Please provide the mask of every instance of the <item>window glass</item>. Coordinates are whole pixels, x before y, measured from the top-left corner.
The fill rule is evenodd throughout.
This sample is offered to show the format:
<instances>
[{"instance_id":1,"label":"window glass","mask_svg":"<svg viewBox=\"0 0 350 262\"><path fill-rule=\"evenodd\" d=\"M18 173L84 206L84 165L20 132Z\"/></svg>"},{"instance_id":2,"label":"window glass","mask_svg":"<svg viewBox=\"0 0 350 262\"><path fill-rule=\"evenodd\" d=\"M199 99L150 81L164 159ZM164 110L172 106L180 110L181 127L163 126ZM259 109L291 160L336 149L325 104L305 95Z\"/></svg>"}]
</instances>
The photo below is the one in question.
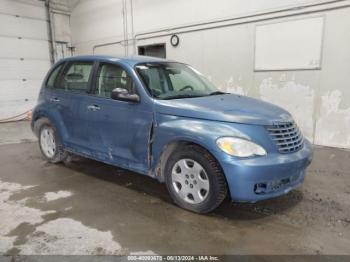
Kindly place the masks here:
<instances>
[{"instance_id":1,"label":"window glass","mask_svg":"<svg viewBox=\"0 0 350 262\"><path fill-rule=\"evenodd\" d=\"M193 74L190 74L188 71L182 70L181 71L175 74L169 74L169 77L171 81L174 91L179 91L183 88L187 86L195 87L199 91L205 91L207 88L204 82L199 82L197 76Z\"/></svg>"},{"instance_id":2,"label":"window glass","mask_svg":"<svg viewBox=\"0 0 350 262\"><path fill-rule=\"evenodd\" d=\"M136 69L142 78L146 86L154 98L155 97L161 99L169 99L184 98L214 95L223 94L199 72L191 67L183 64L170 62L168 63L152 63L140 64L136 66Z\"/></svg>"},{"instance_id":3,"label":"window glass","mask_svg":"<svg viewBox=\"0 0 350 262\"><path fill-rule=\"evenodd\" d=\"M68 67L63 76L59 87L60 88L71 91L82 92L86 92L88 88L88 83L93 64L91 63L93 62L78 62L74 63L71 63Z\"/></svg>"},{"instance_id":4,"label":"window glass","mask_svg":"<svg viewBox=\"0 0 350 262\"><path fill-rule=\"evenodd\" d=\"M58 74L63 66L63 64L62 64L58 66L53 70L53 71L49 77L47 83L46 87L47 86L49 88L54 88L55 86L55 82L57 78Z\"/></svg>"},{"instance_id":5,"label":"window glass","mask_svg":"<svg viewBox=\"0 0 350 262\"><path fill-rule=\"evenodd\" d=\"M102 64L99 69L97 74L96 89L95 93L98 96L110 98L113 89L118 88L122 88L128 90L131 95L135 93L133 82L131 78L124 69L118 66L109 64Z\"/></svg>"}]
</instances>

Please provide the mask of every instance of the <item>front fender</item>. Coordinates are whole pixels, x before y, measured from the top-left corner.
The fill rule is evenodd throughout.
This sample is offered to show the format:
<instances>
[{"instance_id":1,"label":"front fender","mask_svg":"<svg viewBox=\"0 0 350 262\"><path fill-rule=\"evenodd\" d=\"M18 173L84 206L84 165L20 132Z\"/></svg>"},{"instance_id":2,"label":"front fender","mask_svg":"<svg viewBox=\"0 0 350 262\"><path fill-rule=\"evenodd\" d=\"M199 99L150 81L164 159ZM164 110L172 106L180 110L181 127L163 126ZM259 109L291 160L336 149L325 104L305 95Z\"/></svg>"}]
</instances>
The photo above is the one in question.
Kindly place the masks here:
<instances>
[{"instance_id":1,"label":"front fender","mask_svg":"<svg viewBox=\"0 0 350 262\"><path fill-rule=\"evenodd\" d=\"M216 139L222 136L234 136L249 139L247 135L230 123L199 119L168 115L159 114L157 117L157 124L154 133L154 137L152 149L153 155L153 163L152 167L155 168L160 162L161 156L167 146L175 142L189 142L197 144L207 150L217 159L218 159L221 152L216 144Z\"/></svg>"}]
</instances>

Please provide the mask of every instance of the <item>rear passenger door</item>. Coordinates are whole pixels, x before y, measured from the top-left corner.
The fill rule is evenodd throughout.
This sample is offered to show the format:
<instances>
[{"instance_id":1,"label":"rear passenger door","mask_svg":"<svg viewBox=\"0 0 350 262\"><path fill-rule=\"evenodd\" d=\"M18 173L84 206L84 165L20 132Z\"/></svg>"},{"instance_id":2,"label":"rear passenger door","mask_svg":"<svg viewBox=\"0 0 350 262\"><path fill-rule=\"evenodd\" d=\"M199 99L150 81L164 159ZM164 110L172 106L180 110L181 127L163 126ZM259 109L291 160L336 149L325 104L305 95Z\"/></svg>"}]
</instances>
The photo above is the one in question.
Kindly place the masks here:
<instances>
[{"instance_id":1,"label":"rear passenger door","mask_svg":"<svg viewBox=\"0 0 350 262\"><path fill-rule=\"evenodd\" d=\"M90 86L90 79L93 66L93 61L75 61L73 62L68 62L65 66L57 81L54 89L52 89L50 101L56 108L60 116L60 120L62 121L65 128L65 133L63 137L65 146L71 149L81 152L81 151L89 148L88 144L89 138L81 118L79 114L80 110L81 102L89 96Z\"/></svg>"}]
</instances>

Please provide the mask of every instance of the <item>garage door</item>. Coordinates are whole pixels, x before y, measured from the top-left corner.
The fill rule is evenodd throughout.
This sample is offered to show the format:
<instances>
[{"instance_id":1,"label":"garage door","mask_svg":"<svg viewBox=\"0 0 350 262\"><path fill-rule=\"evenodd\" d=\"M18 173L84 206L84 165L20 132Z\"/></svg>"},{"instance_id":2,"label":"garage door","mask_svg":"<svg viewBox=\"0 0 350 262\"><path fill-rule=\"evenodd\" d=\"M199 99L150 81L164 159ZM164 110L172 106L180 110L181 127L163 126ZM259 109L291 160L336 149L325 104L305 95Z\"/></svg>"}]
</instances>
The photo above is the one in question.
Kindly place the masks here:
<instances>
[{"instance_id":1,"label":"garage door","mask_svg":"<svg viewBox=\"0 0 350 262\"><path fill-rule=\"evenodd\" d=\"M48 36L48 31L46 19L46 14L44 2L31 0L0 0L0 100L0 121L25 112L31 109L35 105L40 87L43 79L50 66L50 58Z\"/></svg>"}]
</instances>

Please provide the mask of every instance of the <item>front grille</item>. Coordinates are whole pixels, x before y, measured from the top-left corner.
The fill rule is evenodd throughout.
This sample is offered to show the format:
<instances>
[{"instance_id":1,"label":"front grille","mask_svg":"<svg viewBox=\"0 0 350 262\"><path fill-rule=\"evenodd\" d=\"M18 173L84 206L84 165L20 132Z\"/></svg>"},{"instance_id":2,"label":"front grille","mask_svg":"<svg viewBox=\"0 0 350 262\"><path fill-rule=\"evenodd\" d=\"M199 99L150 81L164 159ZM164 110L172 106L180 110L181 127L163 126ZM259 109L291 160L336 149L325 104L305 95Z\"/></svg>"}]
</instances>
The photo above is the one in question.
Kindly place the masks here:
<instances>
[{"instance_id":1,"label":"front grille","mask_svg":"<svg viewBox=\"0 0 350 262\"><path fill-rule=\"evenodd\" d=\"M280 153L290 153L295 152L299 150L303 147L303 143L304 143L303 137L299 129L295 123L293 122L288 122L284 123L279 123L274 125L268 126L267 125L267 130L275 143Z\"/></svg>"}]
</instances>

